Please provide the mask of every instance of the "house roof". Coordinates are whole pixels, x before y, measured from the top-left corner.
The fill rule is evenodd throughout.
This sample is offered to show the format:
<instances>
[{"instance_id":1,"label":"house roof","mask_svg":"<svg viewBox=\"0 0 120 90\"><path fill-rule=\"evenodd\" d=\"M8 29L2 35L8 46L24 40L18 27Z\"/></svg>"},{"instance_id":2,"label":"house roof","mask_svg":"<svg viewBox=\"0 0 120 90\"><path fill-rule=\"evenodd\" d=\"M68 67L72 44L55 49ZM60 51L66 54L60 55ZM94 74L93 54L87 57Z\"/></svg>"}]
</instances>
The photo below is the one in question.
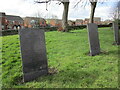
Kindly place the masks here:
<instances>
[{"instance_id":1,"label":"house roof","mask_svg":"<svg viewBox=\"0 0 120 90\"><path fill-rule=\"evenodd\" d=\"M4 12L0 12L0 17L5 16L5 13Z\"/></svg>"},{"instance_id":2,"label":"house roof","mask_svg":"<svg viewBox=\"0 0 120 90\"><path fill-rule=\"evenodd\" d=\"M23 21L23 19L19 16L7 15L6 14L6 18L7 20L16 21Z\"/></svg>"},{"instance_id":3,"label":"house roof","mask_svg":"<svg viewBox=\"0 0 120 90\"><path fill-rule=\"evenodd\" d=\"M83 19L76 19L76 21L83 21Z\"/></svg>"},{"instance_id":4,"label":"house roof","mask_svg":"<svg viewBox=\"0 0 120 90\"><path fill-rule=\"evenodd\" d=\"M36 20L40 19L41 20L46 20L44 18L36 17L26 17L23 19L32 19Z\"/></svg>"}]
</instances>

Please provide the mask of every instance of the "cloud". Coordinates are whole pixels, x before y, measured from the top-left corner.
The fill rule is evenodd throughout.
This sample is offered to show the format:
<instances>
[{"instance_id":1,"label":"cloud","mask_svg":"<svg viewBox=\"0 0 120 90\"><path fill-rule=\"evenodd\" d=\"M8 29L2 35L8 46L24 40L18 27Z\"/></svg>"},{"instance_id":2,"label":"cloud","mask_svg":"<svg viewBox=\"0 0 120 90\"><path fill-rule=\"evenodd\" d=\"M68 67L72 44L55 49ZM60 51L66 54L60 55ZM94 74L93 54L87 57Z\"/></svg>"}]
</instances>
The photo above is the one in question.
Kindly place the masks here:
<instances>
[{"instance_id":1,"label":"cloud","mask_svg":"<svg viewBox=\"0 0 120 90\"><path fill-rule=\"evenodd\" d=\"M7 12L5 13L15 15L26 16L30 16L37 12L38 8L38 5L35 4L24 0L1 0L0 3L1 1L0 6L0 11L3 12ZM41 7L42 6L41 10L42 12L45 8L42 4Z\"/></svg>"},{"instance_id":2,"label":"cloud","mask_svg":"<svg viewBox=\"0 0 120 90\"><path fill-rule=\"evenodd\" d=\"M22 17L29 16L37 16L35 15L39 12L41 15L42 16L46 16L48 17L52 15L53 13L53 15L57 15L60 20L62 17L63 10L63 6L62 4L60 5L56 4L57 2L53 1L55 2L51 2L50 6L49 4L47 8L48 8L48 11L46 11L46 4L36 4L35 5L34 0L0 0L1 4L0 2L0 12L4 12L9 15L17 15ZM71 0L70 6L69 9L69 19L75 20L76 19L81 19L88 18L90 14L90 6L88 5L84 8L79 5L75 8L72 7L76 4L75 0ZM104 18L102 19L107 19L108 17L110 7L98 5L98 8L97 6L95 16L100 17Z\"/></svg>"}]
</instances>

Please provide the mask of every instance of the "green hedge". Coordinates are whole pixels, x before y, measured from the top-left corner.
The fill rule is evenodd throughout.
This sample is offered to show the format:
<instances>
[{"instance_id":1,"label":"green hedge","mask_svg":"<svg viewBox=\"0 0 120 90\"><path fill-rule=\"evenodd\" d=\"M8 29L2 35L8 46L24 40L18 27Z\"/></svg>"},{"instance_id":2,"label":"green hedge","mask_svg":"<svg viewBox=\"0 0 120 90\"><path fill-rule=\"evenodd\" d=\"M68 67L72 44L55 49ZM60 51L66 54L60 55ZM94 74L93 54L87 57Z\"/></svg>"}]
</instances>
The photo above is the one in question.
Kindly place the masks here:
<instances>
[{"instance_id":1,"label":"green hedge","mask_svg":"<svg viewBox=\"0 0 120 90\"><path fill-rule=\"evenodd\" d=\"M43 29L47 32L48 31L57 31L58 27L41 27L38 29Z\"/></svg>"},{"instance_id":2,"label":"green hedge","mask_svg":"<svg viewBox=\"0 0 120 90\"><path fill-rule=\"evenodd\" d=\"M1 32L0 30L1 35L0 36L15 35L18 34L18 30L2 30ZM57 27L46 27L42 28L42 27L38 29L43 29L47 32L48 31L57 31Z\"/></svg>"},{"instance_id":3,"label":"green hedge","mask_svg":"<svg viewBox=\"0 0 120 90\"><path fill-rule=\"evenodd\" d=\"M12 35L18 34L18 30L2 30L1 32L0 30L1 35L0 36L3 35L1 36Z\"/></svg>"},{"instance_id":4,"label":"green hedge","mask_svg":"<svg viewBox=\"0 0 120 90\"><path fill-rule=\"evenodd\" d=\"M86 28L86 25L82 25L78 26L68 26L68 30L73 30Z\"/></svg>"},{"instance_id":5,"label":"green hedge","mask_svg":"<svg viewBox=\"0 0 120 90\"><path fill-rule=\"evenodd\" d=\"M0 33L3 35L0 35L1 36L14 35L18 34L18 30L4 30L0 31ZM79 26L68 26L68 30L72 30L83 29L87 27L87 25L81 25ZM58 27L41 27L37 29L44 29L46 31L44 32L53 31L57 31L58 29ZM110 25L98 25L99 29L101 27L110 27Z\"/></svg>"},{"instance_id":6,"label":"green hedge","mask_svg":"<svg viewBox=\"0 0 120 90\"><path fill-rule=\"evenodd\" d=\"M98 28L107 27L112 27L112 23L108 25L98 25Z\"/></svg>"}]
</instances>

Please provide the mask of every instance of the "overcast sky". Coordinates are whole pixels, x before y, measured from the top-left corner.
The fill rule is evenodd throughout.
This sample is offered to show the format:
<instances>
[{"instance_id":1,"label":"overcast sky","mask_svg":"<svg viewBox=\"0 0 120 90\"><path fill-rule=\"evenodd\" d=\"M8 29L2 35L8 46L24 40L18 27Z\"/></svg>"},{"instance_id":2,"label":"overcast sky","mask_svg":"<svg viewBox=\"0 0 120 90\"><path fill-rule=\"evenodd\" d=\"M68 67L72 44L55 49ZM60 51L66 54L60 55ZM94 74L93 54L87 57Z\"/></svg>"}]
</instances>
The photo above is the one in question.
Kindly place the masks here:
<instances>
[{"instance_id":1,"label":"overcast sky","mask_svg":"<svg viewBox=\"0 0 120 90\"><path fill-rule=\"evenodd\" d=\"M0 0L0 12L4 12L8 15L17 15L22 17L31 16L36 16L38 12L42 15L40 16L45 16L50 17L53 13L53 15L57 15L57 16L60 20L62 17L63 7L62 3L61 5L55 4L58 2L54 2L56 1L50 3L47 8L48 8L48 12L46 9L46 4L36 4L35 5L34 0ZM75 2L75 0L71 0L69 11L69 20L81 19L88 18L90 13L90 5L86 5L86 7L81 7L81 5L80 3L77 7L73 8L77 1ZM111 19L110 14L113 8L113 7L118 0L110 0L110 2L105 2L104 4L98 3L95 14L95 17L101 17L103 21L104 20L107 19Z\"/></svg>"}]
</instances>

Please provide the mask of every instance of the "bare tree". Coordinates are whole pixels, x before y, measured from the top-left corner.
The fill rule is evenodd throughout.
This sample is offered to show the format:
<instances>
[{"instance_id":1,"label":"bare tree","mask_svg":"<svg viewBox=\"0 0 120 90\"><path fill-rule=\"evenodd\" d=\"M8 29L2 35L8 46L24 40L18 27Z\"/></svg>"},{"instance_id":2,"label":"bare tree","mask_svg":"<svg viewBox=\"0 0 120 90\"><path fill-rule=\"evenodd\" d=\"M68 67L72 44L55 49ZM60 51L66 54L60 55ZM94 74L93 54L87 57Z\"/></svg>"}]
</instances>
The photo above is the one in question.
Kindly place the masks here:
<instances>
[{"instance_id":1,"label":"bare tree","mask_svg":"<svg viewBox=\"0 0 120 90\"><path fill-rule=\"evenodd\" d=\"M116 13L116 19L119 20L120 20L120 1L119 1L116 6L116 10L115 15Z\"/></svg>"},{"instance_id":2,"label":"bare tree","mask_svg":"<svg viewBox=\"0 0 120 90\"><path fill-rule=\"evenodd\" d=\"M113 20L120 19L120 1L115 3L114 4L114 5L112 9L111 8L110 13L111 11L110 16Z\"/></svg>"},{"instance_id":3,"label":"bare tree","mask_svg":"<svg viewBox=\"0 0 120 90\"><path fill-rule=\"evenodd\" d=\"M94 17L95 11L98 1L99 0L80 0L76 3L78 4L75 4L74 8L75 7L80 3L85 4L80 6L84 6L85 7L89 2L91 7L90 18L89 23L94 23Z\"/></svg>"},{"instance_id":4,"label":"bare tree","mask_svg":"<svg viewBox=\"0 0 120 90\"><path fill-rule=\"evenodd\" d=\"M62 19L62 27L64 32L68 32L68 16L69 4L69 0L66 2L62 2L64 7L64 9Z\"/></svg>"},{"instance_id":5,"label":"bare tree","mask_svg":"<svg viewBox=\"0 0 120 90\"><path fill-rule=\"evenodd\" d=\"M98 2L91 2L90 0L91 5L91 9L90 20L89 22L92 23L94 23L94 18L95 10L97 3Z\"/></svg>"},{"instance_id":6,"label":"bare tree","mask_svg":"<svg viewBox=\"0 0 120 90\"><path fill-rule=\"evenodd\" d=\"M50 0L42 1L38 0L40 1L34 1L37 3L47 3L45 4L49 3L51 1L58 1L59 3L58 4L60 5L62 3L64 7L62 19L62 28L63 30L61 31L68 32L68 16L69 6L69 2L70 4L69 0ZM46 5L46 6L47 6L48 5ZM47 10L47 9L46 8L46 10Z\"/></svg>"}]
</instances>

